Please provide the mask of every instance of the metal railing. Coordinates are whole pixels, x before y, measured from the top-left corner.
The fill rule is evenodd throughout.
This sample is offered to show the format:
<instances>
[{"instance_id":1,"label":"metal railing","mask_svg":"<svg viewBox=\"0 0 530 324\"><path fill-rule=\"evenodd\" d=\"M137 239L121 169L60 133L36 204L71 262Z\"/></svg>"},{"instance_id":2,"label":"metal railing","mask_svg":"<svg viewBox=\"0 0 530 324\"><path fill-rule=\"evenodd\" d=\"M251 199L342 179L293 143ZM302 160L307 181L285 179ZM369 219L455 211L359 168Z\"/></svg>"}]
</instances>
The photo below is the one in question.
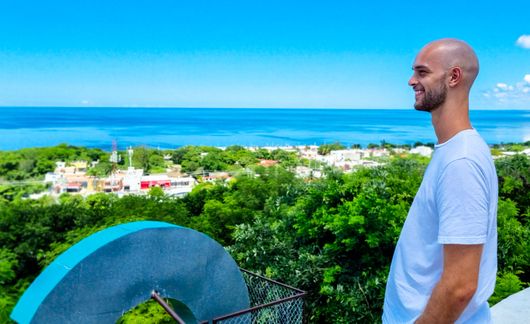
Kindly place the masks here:
<instances>
[{"instance_id":1,"label":"metal railing","mask_svg":"<svg viewBox=\"0 0 530 324\"><path fill-rule=\"evenodd\" d=\"M283 324L302 323L303 307L303 298L307 293L301 290L243 269L241 269L249 293L250 307L233 313L220 316L200 323L200 324L217 323L221 324L230 323L230 324L249 323L255 324L262 323ZM180 324L186 324L181 318L154 290L151 297L158 302L166 311L168 314Z\"/></svg>"},{"instance_id":2,"label":"metal railing","mask_svg":"<svg viewBox=\"0 0 530 324\"><path fill-rule=\"evenodd\" d=\"M161 305L164 309L173 319L177 321L178 324L186 324L176 312L168 305L158 293L157 291L153 290L151 294L151 298L153 299Z\"/></svg>"}]
</instances>

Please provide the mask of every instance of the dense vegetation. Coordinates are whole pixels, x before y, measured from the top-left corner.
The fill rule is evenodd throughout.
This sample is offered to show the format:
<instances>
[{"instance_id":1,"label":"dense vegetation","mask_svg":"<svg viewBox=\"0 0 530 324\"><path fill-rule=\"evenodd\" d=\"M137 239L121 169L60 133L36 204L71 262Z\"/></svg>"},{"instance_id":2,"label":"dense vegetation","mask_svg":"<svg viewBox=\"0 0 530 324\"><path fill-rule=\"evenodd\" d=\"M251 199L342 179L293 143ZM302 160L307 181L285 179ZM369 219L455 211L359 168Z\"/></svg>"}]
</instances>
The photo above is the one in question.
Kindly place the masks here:
<instances>
[{"instance_id":1,"label":"dense vegetation","mask_svg":"<svg viewBox=\"0 0 530 324\"><path fill-rule=\"evenodd\" d=\"M393 250L409 207L419 185L428 160L415 156L389 158L385 165L375 168L362 168L348 175L333 169L326 170L324 178L308 181L296 177L288 169L298 162L295 155L284 151L265 151L251 152L241 147L232 147L226 150L211 148L185 147L177 150L164 152L148 149L134 156L134 163L152 171L164 167L163 155L170 155L172 160L188 171L207 170L243 170L229 182L199 184L187 197L179 199L165 196L161 189L155 187L145 196L125 196L121 198L111 194L95 194L85 198L75 195L63 195L57 200L47 197L36 200L24 199L25 194L41 189L31 182L22 185L0 184L0 322L6 322L12 308L23 291L45 266L68 247L94 232L116 224L137 220L159 220L190 227L208 234L226 247L241 267L263 274L308 291L305 307L306 321L314 323L380 322L386 278ZM530 160L525 154L496 159L500 191L498 215L499 251L499 268L496 291L489 302L494 303L527 286L530 280ZM62 146L53 148L21 150L14 152L0 152L0 179L29 181L52 169L56 160L108 160L108 154L99 150ZM259 158L278 159L281 164L268 168L256 165ZM143 307L132 316L147 316L154 321L161 321L162 313L147 315L149 308Z\"/></svg>"}]
</instances>

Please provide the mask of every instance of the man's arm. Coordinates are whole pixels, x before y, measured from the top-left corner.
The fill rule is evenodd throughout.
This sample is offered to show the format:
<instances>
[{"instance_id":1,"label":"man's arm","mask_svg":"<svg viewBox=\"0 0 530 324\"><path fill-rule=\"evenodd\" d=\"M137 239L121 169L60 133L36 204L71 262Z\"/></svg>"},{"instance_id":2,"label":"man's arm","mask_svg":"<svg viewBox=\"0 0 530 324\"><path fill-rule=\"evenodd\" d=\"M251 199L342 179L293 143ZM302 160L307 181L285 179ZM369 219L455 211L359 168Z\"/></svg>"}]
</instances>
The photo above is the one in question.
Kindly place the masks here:
<instances>
[{"instance_id":1,"label":"man's arm","mask_svg":"<svg viewBox=\"0 0 530 324\"><path fill-rule=\"evenodd\" d=\"M477 288L480 263L483 248L483 244L471 245L447 244L444 247L444 259L443 272L441 277L434 289L422 315L414 322L419 324L426 323L454 323L459 317L472 298Z\"/></svg>"}]
</instances>

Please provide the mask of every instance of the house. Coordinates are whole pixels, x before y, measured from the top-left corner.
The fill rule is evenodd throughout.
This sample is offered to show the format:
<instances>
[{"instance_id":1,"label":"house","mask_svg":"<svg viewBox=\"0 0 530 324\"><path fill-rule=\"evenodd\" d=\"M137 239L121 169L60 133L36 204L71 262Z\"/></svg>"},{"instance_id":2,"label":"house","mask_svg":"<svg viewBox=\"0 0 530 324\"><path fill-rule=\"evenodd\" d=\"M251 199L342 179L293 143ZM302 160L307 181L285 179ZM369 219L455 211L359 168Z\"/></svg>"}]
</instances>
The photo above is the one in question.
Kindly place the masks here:
<instances>
[{"instance_id":1,"label":"house","mask_svg":"<svg viewBox=\"0 0 530 324\"><path fill-rule=\"evenodd\" d=\"M165 189L166 194L169 195L179 197L185 196L187 194L192 191L192 190L197 184L197 180L192 177L170 177L169 179L171 184L170 188Z\"/></svg>"},{"instance_id":2,"label":"house","mask_svg":"<svg viewBox=\"0 0 530 324\"><path fill-rule=\"evenodd\" d=\"M202 180L205 182L213 182L217 180L221 180L225 181L230 179L231 178L228 172L210 172L209 174L202 177Z\"/></svg>"},{"instance_id":3,"label":"house","mask_svg":"<svg viewBox=\"0 0 530 324\"><path fill-rule=\"evenodd\" d=\"M418 154L422 156L429 157L432 155L433 150L431 147L425 146L418 146L414 148L412 148L409 152L412 154Z\"/></svg>"},{"instance_id":4,"label":"house","mask_svg":"<svg viewBox=\"0 0 530 324\"><path fill-rule=\"evenodd\" d=\"M167 188L171 187L171 181L167 175L165 174L158 174L154 175L146 175L141 177L140 184L140 189L144 190L153 187Z\"/></svg>"},{"instance_id":5,"label":"house","mask_svg":"<svg viewBox=\"0 0 530 324\"><path fill-rule=\"evenodd\" d=\"M123 190L126 192L136 192L140 191L141 187L141 182L143 175L143 169L135 169L134 167L130 167L125 171L120 170L119 173L123 178Z\"/></svg>"},{"instance_id":6,"label":"house","mask_svg":"<svg viewBox=\"0 0 530 324\"><path fill-rule=\"evenodd\" d=\"M273 160L261 159L259 163L260 166L269 167L271 167L277 164L278 164L278 162L277 160Z\"/></svg>"},{"instance_id":7,"label":"house","mask_svg":"<svg viewBox=\"0 0 530 324\"><path fill-rule=\"evenodd\" d=\"M103 191L108 193L113 192L118 192L122 190L123 188L123 178L114 176L110 176L110 177L103 179Z\"/></svg>"}]
</instances>

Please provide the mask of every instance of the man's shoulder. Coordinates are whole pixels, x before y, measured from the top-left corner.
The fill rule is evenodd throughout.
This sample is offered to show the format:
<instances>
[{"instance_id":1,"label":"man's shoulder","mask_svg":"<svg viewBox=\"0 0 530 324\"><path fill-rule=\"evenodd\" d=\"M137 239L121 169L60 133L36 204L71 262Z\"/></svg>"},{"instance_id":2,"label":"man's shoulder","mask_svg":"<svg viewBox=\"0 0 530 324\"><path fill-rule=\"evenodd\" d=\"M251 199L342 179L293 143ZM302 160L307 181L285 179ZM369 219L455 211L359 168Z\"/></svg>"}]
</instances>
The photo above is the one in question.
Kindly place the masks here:
<instances>
[{"instance_id":1,"label":"man's shoulder","mask_svg":"<svg viewBox=\"0 0 530 324\"><path fill-rule=\"evenodd\" d=\"M473 129L461 133L456 137L445 145L439 148L440 151L438 163L442 164L442 168L450 164L455 161L464 159L469 161L482 167L487 167L491 165L492 159L489 147L479 134Z\"/></svg>"}]
</instances>

